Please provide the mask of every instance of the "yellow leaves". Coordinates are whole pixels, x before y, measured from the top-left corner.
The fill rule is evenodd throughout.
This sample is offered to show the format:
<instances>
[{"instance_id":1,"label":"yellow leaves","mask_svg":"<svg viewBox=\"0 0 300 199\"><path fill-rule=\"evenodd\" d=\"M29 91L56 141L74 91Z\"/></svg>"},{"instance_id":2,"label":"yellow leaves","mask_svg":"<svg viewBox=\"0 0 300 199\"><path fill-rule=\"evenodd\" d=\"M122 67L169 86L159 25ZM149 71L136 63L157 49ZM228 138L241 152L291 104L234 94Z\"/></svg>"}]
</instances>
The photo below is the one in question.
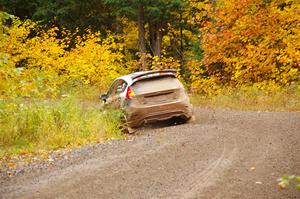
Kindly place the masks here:
<instances>
[{"instance_id":1,"label":"yellow leaves","mask_svg":"<svg viewBox=\"0 0 300 199\"><path fill-rule=\"evenodd\" d=\"M204 52L204 58L201 63L210 79L214 78L220 80L213 83L228 84L234 86L243 85L273 81L277 84L283 86L288 85L296 81L300 82L300 74L299 70L300 62L300 26L299 28L300 19L299 4L290 1L283 9L279 9L278 5L280 2L275 0L268 4L261 6L262 2L254 0L237 1L229 0L223 0L212 6L208 13L209 17L213 18L213 22L207 23L202 29L202 45ZM197 85L203 84L202 74L194 74L193 81L198 81ZM205 84L210 81L205 80Z\"/></svg>"},{"instance_id":2,"label":"yellow leaves","mask_svg":"<svg viewBox=\"0 0 300 199\"><path fill-rule=\"evenodd\" d=\"M11 169L16 167L16 163L10 162L6 165L9 166L7 167Z\"/></svg>"},{"instance_id":3,"label":"yellow leaves","mask_svg":"<svg viewBox=\"0 0 300 199\"><path fill-rule=\"evenodd\" d=\"M294 75L298 74L298 70L299 72L298 68L294 68L290 69L290 70L288 74L291 76L295 76Z\"/></svg>"},{"instance_id":4,"label":"yellow leaves","mask_svg":"<svg viewBox=\"0 0 300 199\"><path fill-rule=\"evenodd\" d=\"M131 21L130 21L126 18L121 18L120 20L124 27L123 30L123 34L121 36L124 41L124 45L125 45L127 49L135 49L138 45L138 29L135 23Z\"/></svg>"},{"instance_id":5,"label":"yellow leaves","mask_svg":"<svg viewBox=\"0 0 300 199\"><path fill-rule=\"evenodd\" d=\"M181 13L183 14L183 18L187 18L192 15L190 14L193 13L193 17L186 22L190 24L199 23L203 18L203 17L207 15L207 11L209 8L209 2L208 0L200 1L189 0L188 2L190 10L185 11L187 12ZM194 11L197 10L196 12Z\"/></svg>"},{"instance_id":6,"label":"yellow leaves","mask_svg":"<svg viewBox=\"0 0 300 199\"><path fill-rule=\"evenodd\" d=\"M79 78L83 80L86 84L101 82L107 84L108 78L110 80L125 72L119 70L120 63L123 56L122 54L118 53L118 51L121 47L116 43L114 41L112 37L107 37L109 38L100 42L103 44L99 44L99 34L91 34L93 33L84 36L86 40L82 39L84 38L79 39L78 45L76 47L66 54L64 58L66 63L69 64L65 68L73 78ZM116 52L112 52L113 49Z\"/></svg>"},{"instance_id":7,"label":"yellow leaves","mask_svg":"<svg viewBox=\"0 0 300 199\"><path fill-rule=\"evenodd\" d=\"M221 92L222 86L220 86L219 81L220 83L220 78L218 75L207 77L205 73L205 70L200 68L197 70L194 69L197 67L193 66L194 64L197 65L197 63L191 63L192 67L191 65L192 70L196 70L194 71L192 71L194 75L191 78L192 82L191 86L191 90L193 93L202 94L209 96L212 96L217 94Z\"/></svg>"},{"instance_id":8,"label":"yellow leaves","mask_svg":"<svg viewBox=\"0 0 300 199\"><path fill-rule=\"evenodd\" d=\"M153 70L159 70L172 68L173 69L179 69L180 67L180 65L179 60L177 60L172 57L166 57L163 55L162 55L160 59L158 56L150 57L152 56L147 57L152 61L151 68ZM162 53L165 54L164 52Z\"/></svg>"},{"instance_id":9,"label":"yellow leaves","mask_svg":"<svg viewBox=\"0 0 300 199\"><path fill-rule=\"evenodd\" d=\"M28 20L22 21L16 19L11 27L8 28L8 33L6 37L0 41L0 77L1 81L0 86L0 95L10 96L15 95L27 96L27 97L46 94L46 96L57 95L57 88L72 79L81 81L85 84L90 84L101 83L105 88L110 81L118 76L128 72L122 66L124 55L119 52L124 49L123 45L116 43L114 35L108 35L106 39L101 39L100 33L93 33L88 29L85 34L81 36L76 36L64 29L59 30L56 26L44 32L33 22ZM16 73L16 67L23 69ZM75 44L75 46L70 47L69 44Z\"/></svg>"}]
</instances>

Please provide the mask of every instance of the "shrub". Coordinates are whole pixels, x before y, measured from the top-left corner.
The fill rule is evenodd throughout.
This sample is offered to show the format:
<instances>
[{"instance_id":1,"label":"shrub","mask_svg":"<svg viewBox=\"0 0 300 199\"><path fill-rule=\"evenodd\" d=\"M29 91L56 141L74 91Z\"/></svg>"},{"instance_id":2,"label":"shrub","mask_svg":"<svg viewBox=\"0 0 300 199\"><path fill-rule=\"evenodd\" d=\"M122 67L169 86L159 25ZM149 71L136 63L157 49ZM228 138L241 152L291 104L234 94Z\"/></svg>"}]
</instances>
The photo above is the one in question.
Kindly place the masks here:
<instances>
[{"instance_id":1,"label":"shrub","mask_svg":"<svg viewBox=\"0 0 300 199\"><path fill-rule=\"evenodd\" d=\"M300 79L299 62L299 48L300 44L299 23L299 4L294 1L286 1L276 0L272 1L250 0L239 1L233 0L222 0L206 5L207 17L201 25L201 42L204 56L198 66L192 66L193 75L193 89L201 92L203 88L198 89L198 85L202 84L227 86L236 87L243 85L251 86L255 83L262 84L273 82L282 87L289 86L294 83L299 85Z\"/></svg>"},{"instance_id":2,"label":"shrub","mask_svg":"<svg viewBox=\"0 0 300 199\"><path fill-rule=\"evenodd\" d=\"M9 101L5 100L0 101L0 139L1 151L0 156L14 154L22 152L29 152L43 149L47 150L68 147L73 147L92 142L98 142L110 139L115 139L122 138L122 112L118 110L111 110L102 112L96 104L84 104L71 97L62 100L32 101L22 102L18 100Z\"/></svg>"},{"instance_id":3,"label":"shrub","mask_svg":"<svg viewBox=\"0 0 300 199\"><path fill-rule=\"evenodd\" d=\"M228 108L244 110L250 110L273 111L300 111L300 89L295 86L291 86L287 88L275 87L268 85L255 84L251 86L242 86L237 88L225 87L220 87L217 94L214 90L209 90L206 92L214 94L209 94L205 93L193 95L192 98L192 102L196 105L213 107L214 108Z\"/></svg>"},{"instance_id":4,"label":"shrub","mask_svg":"<svg viewBox=\"0 0 300 199\"><path fill-rule=\"evenodd\" d=\"M72 34L66 30L55 27L48 30L43 30L35 23L29 20L24 21L14 18L12 25L6 28L4 33L0 34L0 97L7 98L11 98L20 96L33 97L56 97L60 87L71 82L81 85L97 85L102 88L107 87L110 82L117 77L128 72L124 60L124 55L121 53L123 48L121 44L115 42L115 38L111 35L102 40L99 33L92 33L88 29L84 35L75 37L76 33Z\"/></svg>"}]
</instances>

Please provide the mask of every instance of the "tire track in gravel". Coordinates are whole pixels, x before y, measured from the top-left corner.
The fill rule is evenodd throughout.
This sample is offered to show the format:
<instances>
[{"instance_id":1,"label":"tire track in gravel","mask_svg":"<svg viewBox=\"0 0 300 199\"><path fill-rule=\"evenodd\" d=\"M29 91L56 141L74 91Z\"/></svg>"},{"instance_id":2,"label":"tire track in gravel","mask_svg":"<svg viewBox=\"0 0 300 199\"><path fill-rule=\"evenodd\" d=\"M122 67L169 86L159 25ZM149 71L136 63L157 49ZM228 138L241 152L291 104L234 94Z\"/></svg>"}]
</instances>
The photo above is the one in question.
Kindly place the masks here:
<instances>
[{"instance_id":1,"label":"tire track in gravel","mask_svg":"<svg viewBox=\"0 0 300 199\"><path fill-rule=\"evenodd\" d=\"M195 108L196 121L184 125L168 126L160 125L141 129L140 134L131 138L133 140L114 141L96 146L88 150L88 157L81 157L78 149L79 154L74 160L58 166L54 165L51 167L36 173L25 173L5 181L0 186L0 198L116 198L236 198L300 198L300 193L292 189L285 191L279 191L276 186L276 179L284 174L299 174L300 168L300 113L267 113L220 110L214 110ZM248 169L255 166L255 170Z\"/></svg>"},{"instance_id":2,"label":"tire track in gravel","mask_svg":"<svg viewBox=\"0 0 300 199\"><path fill-rule=\"evenodd\" d=\"M222 171L223 170L227 168L231 165L235 155L237 151L236 142L234 139L232 144L231 142L225 141L223 145L223 150L219 158L209 165L203 170L198 173L200 174L198 174L194 172L194 176L198 176L191 182L193 183L189 186L191 187L189 190L185 191L183 196L180 198L188 199L186 198L191 198L195 197L195 193L199 193L204 188L210 186L210 184L214 183L217 178L221 175Z\"/></svg>"},{"instance_id":3,"label":"tire track in gravel","mask_svg":"<svg viewBox=\"0 0 300 199\"><path fill-rule=\"evenodd\" d=\"M79 182L83 180L87 176L89 176L89 172L92 171L94 172L104 167L111 167L115 164L121 162L123 166L124 166L124 160L129 157L134 158L137 160L141 159L146 156L155 153L165 146L167 144L161 145L153 150L149 151L143 150L142 146L146 144L144 142L140 142L130 146L130 150L122 154L115 154L104 158L100 157L90 159L85 162L81 164L76 165L72 165L66 169L57 170L48 174L48 173L38 177L39 178L34 179L35 183L29 182L25 189L24 183L18 186L14 185L7 188L7 192L18 192L22 194L29 191L38 192L38 190L49 189L54 189L51 184L63 183L65 188L68 184L72 185L75 182ZM110 173L111 175L126 170L125 167L114 167L114 170ZM138 157L132 157L132 152L134 149L138 149L142 155L135 155ZM79 177L73 174L80 173L81 175ZM63 188L62 191L66 191Z\"/></svg>"}]
</instances>

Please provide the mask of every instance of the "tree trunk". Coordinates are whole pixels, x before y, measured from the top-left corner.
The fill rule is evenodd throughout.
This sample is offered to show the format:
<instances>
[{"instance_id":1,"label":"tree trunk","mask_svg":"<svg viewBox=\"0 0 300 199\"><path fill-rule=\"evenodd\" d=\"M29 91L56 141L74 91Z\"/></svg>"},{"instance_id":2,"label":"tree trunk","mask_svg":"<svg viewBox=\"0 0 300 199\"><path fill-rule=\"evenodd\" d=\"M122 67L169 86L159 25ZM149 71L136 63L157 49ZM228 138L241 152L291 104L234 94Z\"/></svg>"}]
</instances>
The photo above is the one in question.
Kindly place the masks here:
<instances>
[{"instance_id":1,"label":"tree trunk","mask_svg":"<svg viewBox=\"0 0 300 199\"><path fill-rule=\"evenodd\" d=\"M149 29L150 43L152 54L153 56L157 58L154 63L153 69L154 68L158 68L158 62L160 61L161 57L161 49L163 33L162 31L161 24L157 23L153 24L149 24Z\"/></svg>"},{"instance_id":2,"label":"tree trunk","mask_svg":"<svg viewBox=\"0 0 300 199\"><path fill-rule=\"evenodd\" d=\"M161 47L162 39L163 33L162 35L161 25L157 23L153 24L150 24L149 26L149 30L150 40L151 48L153 56L157 56L160 60L161 54Z\"/></svg>"},{"instance_id":3,"label":"tree trunk","mask_svg":"<svg viewBox=\"0 0 300 199\"><path fill-rule=\"evenodd\" d=\"M180 68L183 69L184 62L184 58L183 53L184 53L183 38L183 26L182 28L183 24L182 17L182 13L180 13Z\"/></svg>"},{"instance_id":4,"label":"tree trunk","mask_svg":"<svg viewBox=\"0 0 300 199\"><path fill-rule=\"evenodd\" d=\"M162 31L160 27L160 25L156 25L156 29L155 32L156 30L155 36L155 40L153 46L154 44L154 53L153 51L154 56L157 56L160 61L161 56L161 52L162 36Z\"/></svg>"},{"instance_id":5,"label":"tree trunk","mask_svg":"<svg viewBox=\"0 0 300 199\"><path fill-rule=\"evenodd\" d=\"M146 48L145 35L144 18L144 7L141 3L138 8L138 17L137 21L138 25L138 38L139 48L141 55L140 61L141 63L141 70L147 70L146 53Z\"/></svg>"},{"instance_id":6,"label":"tree trunk","mask_svg":"<svg viewBox=\"0 0 300 199\"><path fill-rule=\"evenodd\" d=\"M152 57L154 54L154 48L153 48L154 46L156 35L155 29L153 24L149 23L149 35L150 47Z\"/></svg>"}]
</instances>

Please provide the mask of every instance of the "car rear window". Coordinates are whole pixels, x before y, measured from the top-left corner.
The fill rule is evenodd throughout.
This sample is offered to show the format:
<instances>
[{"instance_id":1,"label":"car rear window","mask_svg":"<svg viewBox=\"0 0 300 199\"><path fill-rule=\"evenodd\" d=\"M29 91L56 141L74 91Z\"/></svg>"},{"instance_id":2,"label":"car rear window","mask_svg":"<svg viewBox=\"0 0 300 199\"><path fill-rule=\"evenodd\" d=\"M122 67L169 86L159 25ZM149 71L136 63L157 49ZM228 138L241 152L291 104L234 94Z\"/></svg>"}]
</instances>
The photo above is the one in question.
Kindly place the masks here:
<instances>
[{"instance_id":1,"label":"car rear window","mask_svg":"<svg viewBox=\"0 0 300 199\"><path fill-rule=\"evenodd\" d=\"M140 80L134 83L132 86L133 89L136 94L146 93L153 92L161 91L166 90L177 89L181 87L182 87L182 85L178 79L176 77L172 76L162 76L164 77L159 77L146 79Z\"/></svg>"}]
</instances>

